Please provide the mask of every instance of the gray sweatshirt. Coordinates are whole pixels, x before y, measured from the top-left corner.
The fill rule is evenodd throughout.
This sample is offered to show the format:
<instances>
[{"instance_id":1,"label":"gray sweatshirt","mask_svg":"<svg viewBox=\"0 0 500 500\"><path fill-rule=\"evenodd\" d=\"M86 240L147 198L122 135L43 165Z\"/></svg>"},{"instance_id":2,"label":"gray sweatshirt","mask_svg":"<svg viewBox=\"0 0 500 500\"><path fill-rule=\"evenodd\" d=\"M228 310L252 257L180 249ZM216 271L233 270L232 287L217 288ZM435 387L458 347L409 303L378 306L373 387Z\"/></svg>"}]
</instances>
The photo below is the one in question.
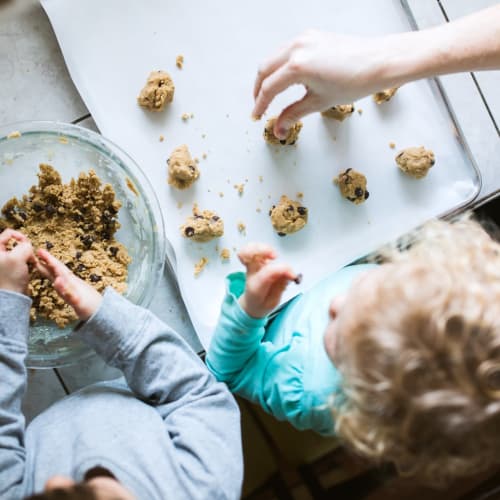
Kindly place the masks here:
<instances>
[{"instance_id":1,"label":"gray sweatshirt","mask_svg":"<svg viewBox=\"0 0 500 500\"><path fill-rule=\"evenodd\" d=\"M0 500L20 499L27 495L43 490L44 483L54 475L65 475L79 481L88 469L98 465L108 468L138 499L157 500L178 499L239 499L242 476L242 458L239 413L235 401L224 385L215 381L198 357L177 333L173 331L148 311L132 304L111 289L107 289L99 310L77 330L77 335L94 348L105 361L123 372L124 379L90 386L58 402L36 418L25 431L21 403L26 384L25 356L27 351L30 299L23 295L0 290Z\"/></svg>"}]
</instances>

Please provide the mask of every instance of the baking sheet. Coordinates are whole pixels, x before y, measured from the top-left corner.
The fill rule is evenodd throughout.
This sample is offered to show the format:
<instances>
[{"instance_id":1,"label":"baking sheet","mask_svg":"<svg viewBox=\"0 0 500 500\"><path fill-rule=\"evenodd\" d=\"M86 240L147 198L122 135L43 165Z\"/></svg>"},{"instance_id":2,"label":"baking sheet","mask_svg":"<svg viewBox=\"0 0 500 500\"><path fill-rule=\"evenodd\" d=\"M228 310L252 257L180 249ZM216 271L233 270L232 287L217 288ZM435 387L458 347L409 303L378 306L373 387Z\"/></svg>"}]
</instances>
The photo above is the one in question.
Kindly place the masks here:
<instances>
[{"instance_id":1,"label":"baking sheet","mask_svg":"<svg viewBox=\"0 0 500 500\"><path fill-rule=\"evenodd\" d=\"M183 298L202 344L207 347L224 293L224 275L241 267L234 251L249 241L264 241L273 244L281 257L305 276L301 286L289 286L284 300L314 284L318 279L426 220L471 201L478 191L480 182L445 106L432 82L422 81L404 85L390 103L378 106L368 98L356 102L358 112L342 123L326 120L317 115L306 117L298 144L289 148L269 147L262 139L263 122L251 122L252 88L258 63L286 40L310 27L367 35L409 30L409 24L400 3L395 0L359 0L348 2L324 0L278 2L215 0L210 2L150 0L42 0L56 33L73 79L101 132L131 154L153 182L165 217L167 234L175 253L175 266ZM267 212L283 193L295 199L297 192L304 193L303 204L309 208L309 224L300 232L282 239L273 232ZM136 97L151 69L165 69L172 75L176 88L174 101L164 113L148 113L136 105ZM225 221L225 234L220 240L200 245L180 237L179 227L190 213L194 201L203 209L215 210ZM187 191L179 192L167 185L166 159L175 147L185 142L200 161L201 178ZM426 179L418 181L405 177L395 166L394 157L398 148L422 145L435 151L437 163ZM362 171L368 177L369 201L358 207L342 199L331 178L347 166ZM304 90L296 86L275 99L268 116L280 110L291 96L300 96ZM198 278L193 276L194 265L203 256L210 260ZM217 252L226 246L233 253L229 263L221 263ZM175 61L178 54L185 55L184 70L176 68ZM242 197L233 185L243 183L245 187ZM246 224L245 235L237 231L238 222ZM194 113L193 118L183 122L182 113ZM397 143L396 151L388 147L390 142Z\"/></svg>"}]
</instances>

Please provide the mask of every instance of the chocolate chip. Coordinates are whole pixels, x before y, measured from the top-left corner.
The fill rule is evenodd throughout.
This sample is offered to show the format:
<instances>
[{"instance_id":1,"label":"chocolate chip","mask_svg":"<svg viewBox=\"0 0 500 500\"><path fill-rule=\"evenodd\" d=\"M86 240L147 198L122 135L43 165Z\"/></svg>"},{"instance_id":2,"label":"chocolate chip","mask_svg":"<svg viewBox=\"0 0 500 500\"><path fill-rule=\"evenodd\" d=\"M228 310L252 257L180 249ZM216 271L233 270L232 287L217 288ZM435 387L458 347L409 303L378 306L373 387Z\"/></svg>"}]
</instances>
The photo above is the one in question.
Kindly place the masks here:
<instances>
[{"instance_id":1,"label":"chocolate chip","mask_svg":"<svg viewBox=\"0 0 500 500\"><path fill-rule=\"evenodd\" d=\"M347 197L348 200L352 202L355 202L357 199L358 198L352 197Z\"/></svg>"},{"instance_id":2,"label":"chocolate chip","mask_svg":"<svg viewBox=\"0 0 500 500\"><path fill-rule=\"evenodd\" d=\"M194 218L197 219L203 219L205 218L201 215L196 214L195 216L194 214Z\"/></svg>"},{"instance_id":3,"label":"chocolate chip","mask_svg":"<svg viewBox=\"0 0 500 500\"><path fill-rule=\"evenodd\" d=\"M278 141L281 143L279 144L286 145L286 139Z\"/></svg>"},{"instance_id":4,"label":"chocolate chip","mask_svg":"<svg viewBox=\"0 0 500 500\"><path fill-rule=\"evenodd\" d=\"M41 212L43 209L43 205L37 202L35 202L34 204L33 202L32 209L36 212Z\"/></svg>"},{"instance_id":5,"label":"chocolate chip","mask_svg":"<svg viewBox=\"0 0 500 500\"><path fill-rule=\"evenodd\" d=\"M93 231L95 228L96 227L92 224L85 224L83 227L84 230L87 231Z\"/></svg>"},{"instance_id":6,"label":"chocolate chip","mask_svg":"<svg viewBox=\"0 0 500 500\"><path fill-rule=\"evenodd\" d=\"M109 250L112 256L115 257L116 257L117 254L119 250L118 247L111 246L110 248L109 246Z\"/></svg>"},{"instance_id":7,"label":"chocolate chip","mask_svg":"<svg viewBox=\"0 0 500 500\"><path fill-rule=\"evenodd\" d=\"M80 263L77 267L75 271L77 272L75 273L82 273L86 268L86 266L84 264Z\"/></svg>"},{"instance_id":8,"label":"chocolate chip","mask_svg":"<svg viewBox=\"0 0 500 500\"><path fill-rule=\"evenodd\" d=\"M352 169L353 168L347 168L344 172L344 174L348 174Z\"/></svg>"},{"instance_id":9,"label":"chocolate chip","mask_svg":"<svg viewBox=\"0 0 500 500\"><path fill-rule=\"evenodd\" d=\"M90 235L83 235L81 238L82 242L86 249L89 249L91 246L94 240L93 239Z\"/></svg>"},{"instance_id":10,"label":"chocolate chip","mask_svg":"<svg viewBox=\"0 0 500 500\"><path fill-rule=\"evenodd\" d=\"M217 221L221 218L219 216L215 215L213 217L212 215L212 219L213 221Z\"/></svg>"},{"instance_id":11,"label":"chocolate chip","mask_svg":"<svg viewBox=\"0 0 500 500\"><path fill-rule=\"evenodd\" d=\"M273 215L272 214L272 209L270 209L268 213L269 216Z\"/></svg>"},{"instance_id":12,"label":"chocolate chip","mask_svg":"<svg viewBox=\"0 0 500 500\"><path fill-rule=\"evenodd\" d=\"M296 141L294 141L289 144L291 145L295 145Z\"/></svg>"},{"instance_id":13,"label":"chocolate chip","mask_svg":"<svg viewBox=\"0 0 500 500\"><path fill-rule=\"evenodd\" d=\"M45 243L47 251L48 250L49 250L55 246L49 241L46 241Z\"/></svg>"},{"instance_id":14,"label":"chocolate chip","mask_svg":"<svg viewBox=\"0 0 500 500\"><path fill-rule=\"evenodd\" d=\"M435 160L433 158L430 163L431 167L432 166L435 164Z\"/></svg>"},{"instance_id":15,"label":"chocolate chip","mask_svg":"<svg viewBox=\"0 0 500 500\"><path fill-rule=\"evenodd\" d=\"M168 163L166 164L170 164L170 158L168 158L166 162Z\"/></svg>"},{"instance_id":16,"label":"chocolate chip","mask_svg":"<svg viewBox=\"0 0 500 500\"><path fill-rule=\"evenodd\" d=\"M363 196L363 189L361 187L357 187L356 189L355 187L355 195L358 199L359 198Z\"/></svg>"},{"instance_id":17,"label":"chocolate chip","mask_svg":"<svg viewBox=\"0 0 500 500\"><path fill-rule=\"evenodd\" d=\"M364 198L365 200L369 198L369 192L367 191L365 191Z\"/></svg>"},{"instance_id":18,"label":"chocolate chip","mask_svg":"<svg viewBox=\"0 0 500 500\"><path fill-rule=\"evenodd\" d=\"M82 252L80 251L76 251L75 257L76 259L80 259L82 256Z\"/></svg>"},{"instance_id":19,"label":"chocolate chip","mask_svg":"<svg viewBox=\"0 0 500 500\"><path fill-rule=\"evenodd\" d=\"M291 205L290 205L287 207L287 211L292 212L294 212L294 207Z\"/></svg>"},{"instance_id":20,"label":"chocolate chip","mask_svg":"<svg viewBox=\"0 0 500 500\"><path fill-rule=\"evenodd\" d=\"M78 213L73 213L71 217L74 221L79 222L83 221L83 219L82 215Z\"/></svg>"},{"instance_id":21,"label":"chocolate chip","mask_svg":"<svg viewBox=\"0 0 500 500\"><path fill-rule=\"evenodd\" d=\"M297 209L298 213L301 215L305 215L307 212L307 208L302 206L299 206Z\"/></svg>"},{"instance_id":22,"label":"chocolate chip","mask_svg":"<svg viewBox=\"0 0 500 500\"><path fill-rule=\"evenodd\" d=\"M90 274L89 278L91 282L96 283L102 280L102 277L98 275L91 273L93 274Z\"/></svg>"},{"instance_id":23,"label":"chocolate chip","mask_svg":"<svg viewBox=\"0 0 500 500\"><path fill-rule=\"evenodd\" d=\"M28 217L26 213L27 212L25 212L21 210L17 213L19 213L19 216L24 220L22 221L26 221L27 217Z\"/></svg>"},{"instance_id":24,"label":"chocolate chip","mask_svg":"<svg viewBox=\"0 0 500 500\"><path fill-rule=\"evenodd\" d=\"M286 233L280 232L276 233L278 234L278 236L282 237L286 236Z\"/></svg>"},{"instance_id":25,"label":"chocolate chip","mask_svg":"<svg viewBox=\"0 0 500 500\"><path fill-rule=\"evenodd\" d=\"M188 166L191 171L191 172L195 172L196 170L194 166L192 165L190 165Z\"/></svg>"},{"instance_id":26,"label":"chocolate chip","mask_svg":"<svg viewBox=\"0 0 500 500\"><path fill-rule=\"evenodd\" d=\"M300 274L297 274L295 278L293 280L296 284L300 284L301 283L303 278L303 274L302 273L298 273Z\"/></svg>"},{"instance_id":27,"label":"chocolate chip","mask_svg":"<svg viewBox=\"0 0 500 500\"><path fill-rule=\"evenodd\" d=\"M192 237L194 235L195 231L193 227L189 227L189 226L185 228L184 233L186 237Z\"/></svg>"},{"instance_id":28,"label":"chocolate chip","mask_svg":"<svg viewBox=\"0 0 500 500\"><path fill-rule=\"evenodd\" d=\"M55 207L51 204L47 204L45 207L45 211L48 216L52 215L56 213L56 211Z\"/></svg>"}]
</instances>

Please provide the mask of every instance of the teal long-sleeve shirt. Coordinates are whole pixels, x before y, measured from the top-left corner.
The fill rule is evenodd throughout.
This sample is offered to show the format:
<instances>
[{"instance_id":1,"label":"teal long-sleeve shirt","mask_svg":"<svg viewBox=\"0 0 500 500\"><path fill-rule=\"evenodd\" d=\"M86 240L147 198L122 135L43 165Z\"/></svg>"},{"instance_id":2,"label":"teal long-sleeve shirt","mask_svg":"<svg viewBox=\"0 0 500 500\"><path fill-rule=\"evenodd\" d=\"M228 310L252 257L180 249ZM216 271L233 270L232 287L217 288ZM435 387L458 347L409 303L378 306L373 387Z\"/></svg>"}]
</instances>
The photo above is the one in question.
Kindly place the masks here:
<instances>
[{"instance_id":1,"label":"teal long-sleeve shirt","mask_svg":"<svg viewBox=\"0 0 500 500\"><path fill-rule=\"evenodd\" d=\"M329 304L335 296L345 293L356 276L374 267L370 263L343 268L322 281L306 293L298 295L271 317L253 318L244 312L237 301L245 289L245 274L240 272L231 274L227 277L227 292L221 309L221 313L207 355L206 364L218 380L226 383L231 391L262 406L266 411L280 420L286 420L299 430L311 429L323 435L331 435L335 432L331 408L331 397L341 390L341 376L326 354L323 338L329 319Z\"/></svg>"}]
</instances>

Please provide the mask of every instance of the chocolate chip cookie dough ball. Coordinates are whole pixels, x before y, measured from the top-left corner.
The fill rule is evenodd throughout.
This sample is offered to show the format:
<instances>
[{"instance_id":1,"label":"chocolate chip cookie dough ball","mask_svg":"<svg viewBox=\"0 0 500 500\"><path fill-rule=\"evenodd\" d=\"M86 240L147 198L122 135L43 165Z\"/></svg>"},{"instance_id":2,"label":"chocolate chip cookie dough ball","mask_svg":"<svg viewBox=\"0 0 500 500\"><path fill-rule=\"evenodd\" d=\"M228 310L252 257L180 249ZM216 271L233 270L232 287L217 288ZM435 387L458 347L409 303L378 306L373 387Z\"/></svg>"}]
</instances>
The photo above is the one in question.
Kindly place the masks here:
<instances>
[{"instance_id":1,"label":"chocolate chip cookie dough ball","mask_svg":"<svg viewBox=\"0 0 500 500\"><path fill-rule=\"evenodd\" d=\"M327 118L331 118L340 121L344 121L347 117L351 116L355 109L354 104L347 104L343 105L337 105L330 108L326 110L321 113L323 117Z\"/></svg>"},{"instance_id":2,"label":"chocolate chip cookie dough ball","mask_svg":"<svg viewBox=\"0 0 500 500\"><path fill-rule=\"evenodd\" d=\"M369 197L369 193L366 188L367 184L367 178L361 173L356 171L351 168L349 168L344 171L334 178L334 183L338 186L343 197L355 204L361 204Z\"/></svg>"},{"instance_id":3,"label":"chocolate chip cookie dough ball","mask_svg":"<svg viewBox=\"0 0 500 500\"><path fill-rule=\"evenodd\" d=\"M181 190L189 188L199 177L200 173L195 161L193 160L189 151L187 145L181 145L174 150L167 161L168 167L168 183L174 187Z\"/></svg>"},{"instance_id":4,"label":"chocolate chip cookie dough ball","mask_svg":"<svg viewBox=\"0 0 500 500\"><path fill-rule=\"evenodd\" d=\"M398 166L404 173L416 179L420 179L426 176L429 170L435 163L435 157L432 150L427 150L423 147L410 147L399 152L395 159Z\"/></svg>"},{"instance_id":5,"label":"chocolate chip cookie dough ball","mask_svg":"<svg viewBox=\"0 0 500 500\"><path fill-rule=\"evenodd\" d=\"M373 100L379 105L385 102L387 102L394 96L398 89L398 87L394 87L394 88L385 89L385 90L373 94Z\"/></svg>"},{"instance_id":6,"label":"chocolate chip cookie dough ball","mask_svg":"<svg viewBox=\"0 0 500 500\"><path fill-rule=\"evenodd\" d=\"M285 195L283 195L277 205L273 205L269 212L269 215L274 229L279 236L285 236L296 232L302 229L307 224L308 216L308 209L301 204L300 202L292 200Z\"/></svg>"},{"instance_id":7,"label":"chocolate chip cookie dough ball","mask_svg":"<svg viewBox=\"0 0 500 500\"><path fill-rule=\"evenodd\" d=\"M281 140L275 136L273 130L277 117L273 117L268 120L265 127L263 136L266 142L270 144L277 145L294 145L298 139L299 134L301 129L303 125L300 121L292 125L288 131L286 138Z\"/></svg>"},{"instance_id":8,"label":"chocolate chip cookie dough ball","mask_svg":"<svg viewBox=\"0 0 500 500\"><path fill-rule=\"evenodd\" d=\"M174 96L175 87L172 79L169 74L163 71L153 71L150 74L145 85L141 91L137 99L139 105L151 111L162 111L167 103L171 103Z\"/></svg>"},{"instance_id":9,"label":"chocolate chip cookie dough ball","mask_svg":"<svg viewBox=\"0 0 500 500\"><path fill-rule=\"evenodd\" d=\"M183 237L199 242L207 242L215 238L221 237L224 233L224 226L223 221L215 212L208 210L200 211L195 203L193 207L193 213L180 228L181 233Z\"/></svg>"}]
</instances>

